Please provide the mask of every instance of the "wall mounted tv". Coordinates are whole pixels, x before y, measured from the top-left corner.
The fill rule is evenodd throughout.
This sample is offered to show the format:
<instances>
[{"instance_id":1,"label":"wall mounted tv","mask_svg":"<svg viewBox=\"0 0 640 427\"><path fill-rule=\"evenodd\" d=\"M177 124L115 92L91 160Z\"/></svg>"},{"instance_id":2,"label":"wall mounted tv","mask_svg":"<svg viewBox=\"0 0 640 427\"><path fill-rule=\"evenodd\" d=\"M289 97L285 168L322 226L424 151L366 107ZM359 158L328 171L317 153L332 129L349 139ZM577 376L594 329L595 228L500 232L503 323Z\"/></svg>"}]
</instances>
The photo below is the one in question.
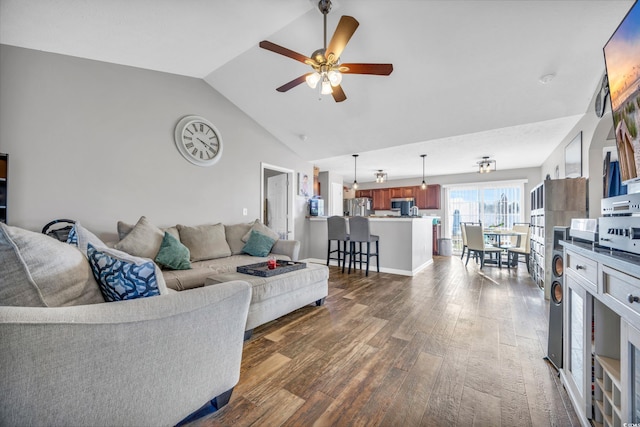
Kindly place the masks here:
<instances>
[{"instance_id":1,"label":"wall mounted tv","mask_svg":"<svg viewBox=\"0 0 640 427\"><path fill-rule=\"evenodd\" d=\"M636 1L604 47L604 55L608 80L611 105L622 182L627 183L640 181L640 26L640 2Z\"/></svg>"}]
</instances>

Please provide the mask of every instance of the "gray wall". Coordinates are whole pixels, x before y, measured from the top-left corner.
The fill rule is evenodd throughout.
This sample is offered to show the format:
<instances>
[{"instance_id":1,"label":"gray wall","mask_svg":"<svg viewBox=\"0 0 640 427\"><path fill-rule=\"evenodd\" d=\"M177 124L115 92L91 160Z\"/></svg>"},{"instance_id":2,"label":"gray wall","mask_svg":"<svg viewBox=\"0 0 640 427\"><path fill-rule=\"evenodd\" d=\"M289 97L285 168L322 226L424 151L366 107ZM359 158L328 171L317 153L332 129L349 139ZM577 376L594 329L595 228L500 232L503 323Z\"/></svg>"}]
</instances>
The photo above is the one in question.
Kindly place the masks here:
<instances>
[{"instance_id":1,"label":"gray wall","mask_svg":"<svg viewBox=\"0 0 640 427\"><path fill-rule=\"evenodd\" d=\"M8 214L9 224L38 231L53 218L72 218L80 221L91 230L106 238L115 233L117 220L134 223L142 214L158 225L247 222L260 217L260 161L312 175L313 166L301 159L201 79L192 78L8 46L0 44L0 152L10 153ZM181 117L191 114L201 115L213 122L221 133L224 143L223 157L216 165L205 168L192 165L181 157L174 144L174 127ZM298 207L295 223L296 238L303 239L305 227L302 208ZM248 208L248 216L242 216L242 208Z\"/></svg>"}]
</instances>

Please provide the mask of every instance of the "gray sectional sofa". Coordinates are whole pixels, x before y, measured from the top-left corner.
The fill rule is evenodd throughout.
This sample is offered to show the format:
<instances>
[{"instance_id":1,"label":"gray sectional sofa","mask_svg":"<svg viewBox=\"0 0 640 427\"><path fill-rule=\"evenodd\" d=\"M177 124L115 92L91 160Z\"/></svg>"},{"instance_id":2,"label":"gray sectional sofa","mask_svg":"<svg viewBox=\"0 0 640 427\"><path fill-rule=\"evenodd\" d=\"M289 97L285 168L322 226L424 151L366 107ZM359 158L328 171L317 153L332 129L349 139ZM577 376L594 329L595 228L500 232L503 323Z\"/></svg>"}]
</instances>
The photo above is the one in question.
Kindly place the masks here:
<instances>
[{"instance_id":1,"label":"gray sectional sofa","mask_svg":"<svg viewBox=\"0 0 640 427\"><path fill-rule=\"evenodd\" d=\"M217 408L225 404L239 378L244 332L312 302L321 304L327 294L328 268L320 265L270 278L237 275L235 267L267 260L267 256L256 257L246 254L256 230L268 233L259 222L226 226L219 224L188 227L179 225L161 231L143 217L134 225L118 223L119 241L108 246L78 223L67 244L42 234L0 224L0 417L0 425L94 426L107 425L175 425L208 402ZM275 240L268 254L284 260L298 260L299 242ZM131 300L104 302L131 294L137 295ZM160 269L161 261L184 269Z\"/></svg>"}]
</instances>

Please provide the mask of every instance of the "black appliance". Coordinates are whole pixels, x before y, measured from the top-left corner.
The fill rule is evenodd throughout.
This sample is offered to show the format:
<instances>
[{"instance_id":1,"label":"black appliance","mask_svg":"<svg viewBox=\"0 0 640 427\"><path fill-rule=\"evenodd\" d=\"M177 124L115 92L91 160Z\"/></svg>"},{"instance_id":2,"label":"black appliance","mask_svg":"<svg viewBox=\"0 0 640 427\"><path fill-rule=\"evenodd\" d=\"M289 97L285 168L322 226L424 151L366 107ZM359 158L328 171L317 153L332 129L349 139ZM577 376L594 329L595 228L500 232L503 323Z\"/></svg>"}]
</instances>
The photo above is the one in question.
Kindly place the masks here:
<instances>
[{"instance_id":1,"label":"black appliance","mask_svg":"<svg viewBox=\"0 0 640 427\"><path fill-rule=\"evenodd\" d=\"M411 207L415 206L414 205L414 198L391 198L391 209L395 211L400 211L400 216L409 216Z\"/></svg>"},{"instance_id":2,"label":"black appliance","mask_svg":"<svg viewBox=\"0 0 640 427\"><path fill-rule=\"evenodd\" d=\"M562 226L555 226L553 229L553 245L551 269L551 282L549 312L548 349L547 359L558 369L562 367L563 361L563 310L562 305L563 301L564 289L563 278L564 280L564 267L563 248L558 242L569 239L569 233L570 227Z\"/></svg>"}]
</instances>

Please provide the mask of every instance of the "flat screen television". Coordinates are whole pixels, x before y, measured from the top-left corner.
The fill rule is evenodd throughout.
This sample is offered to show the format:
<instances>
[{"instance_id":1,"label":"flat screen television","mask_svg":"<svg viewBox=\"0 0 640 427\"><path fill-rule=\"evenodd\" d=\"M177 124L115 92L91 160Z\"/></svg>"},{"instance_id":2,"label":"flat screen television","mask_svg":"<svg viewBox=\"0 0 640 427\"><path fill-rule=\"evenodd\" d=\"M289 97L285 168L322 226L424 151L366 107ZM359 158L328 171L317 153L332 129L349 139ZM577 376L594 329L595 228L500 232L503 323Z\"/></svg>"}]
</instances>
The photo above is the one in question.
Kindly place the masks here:
<instances>
[{"instance_id":1,"label":"flat screen television","mask_svg":"<svg viewBox=\"0 0 640 427\"><path fill-rule=\"evenodd\" d=\"M609 40L603 49L608 80L611 106L622 183L640 182L640 26L640 2L636 1Z\"/></svg>"}]
</instances>

